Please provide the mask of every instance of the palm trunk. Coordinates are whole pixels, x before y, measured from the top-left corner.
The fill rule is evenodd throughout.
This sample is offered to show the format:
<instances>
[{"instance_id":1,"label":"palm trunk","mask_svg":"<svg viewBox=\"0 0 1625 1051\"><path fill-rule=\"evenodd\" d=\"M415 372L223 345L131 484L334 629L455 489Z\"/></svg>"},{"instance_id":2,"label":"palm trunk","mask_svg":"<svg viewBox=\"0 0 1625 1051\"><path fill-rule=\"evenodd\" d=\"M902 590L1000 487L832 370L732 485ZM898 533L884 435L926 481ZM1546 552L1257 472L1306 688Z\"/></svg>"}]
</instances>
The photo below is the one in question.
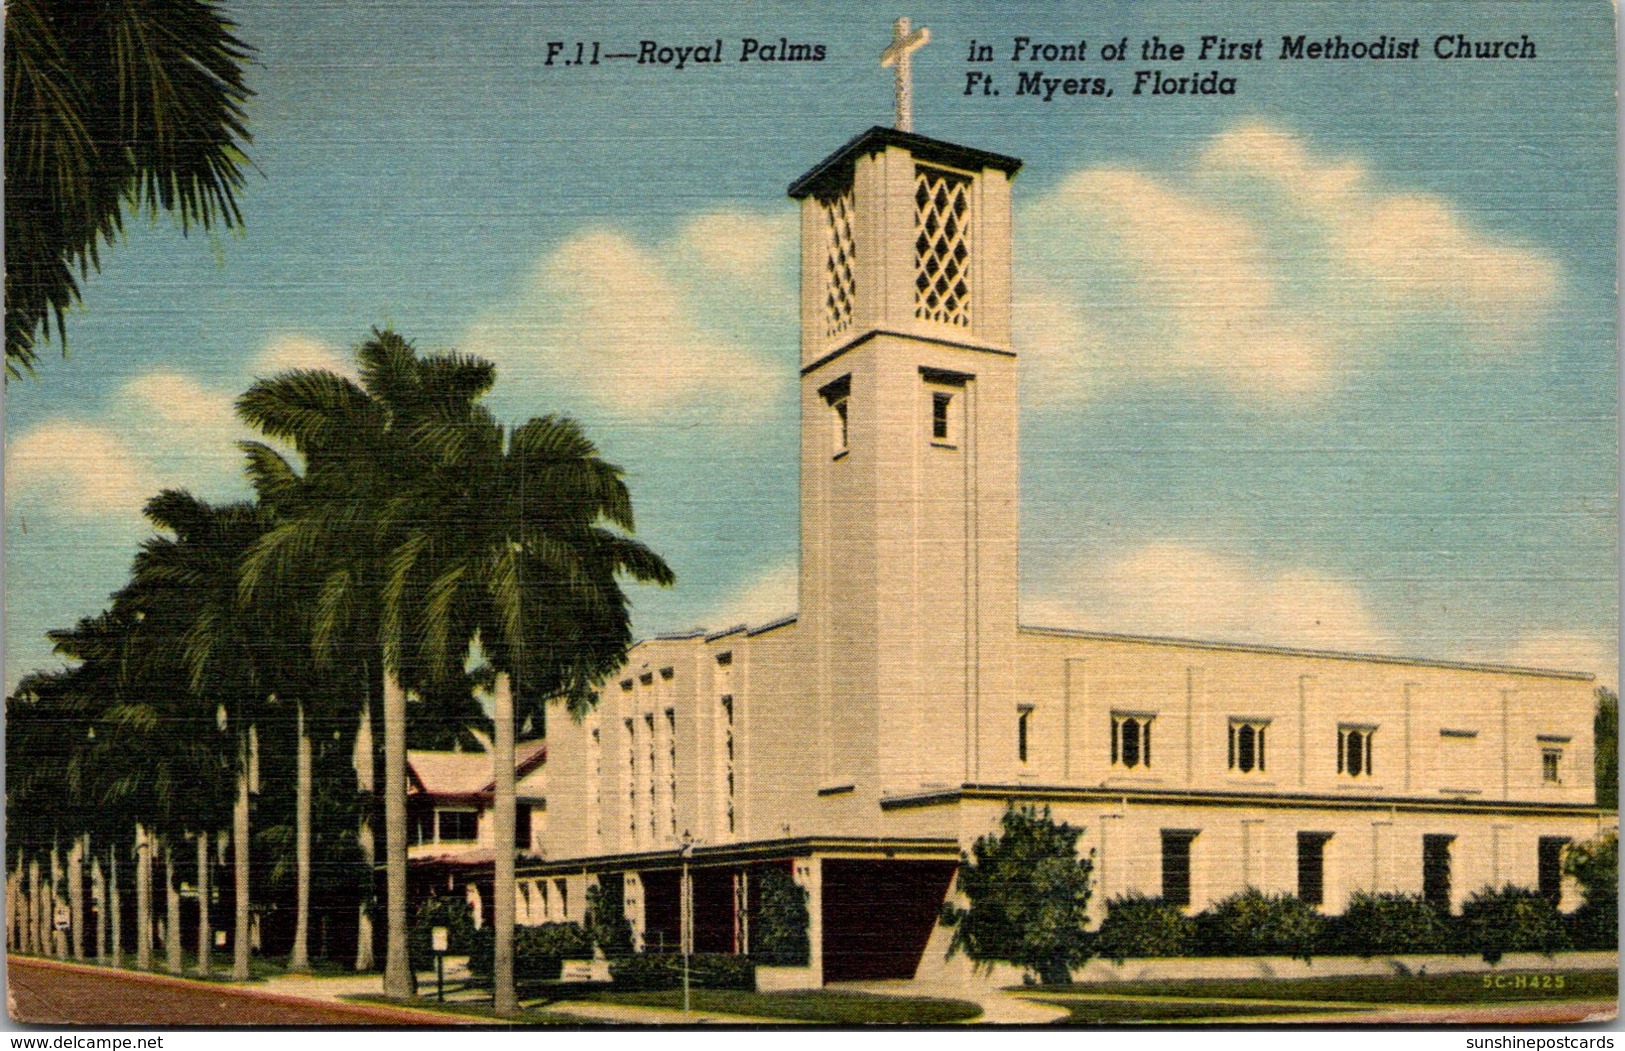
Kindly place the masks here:
<instances>
[{"instance_id":1,"label":"palm trunk","mask_svg":"<svg viewBox=\"0 0 1625 1051\"><path fill-rule=\"evenodd\" d=\"M111 932L111 963L114 968L123 968L122 930L122 906L118 880L118 848L115 842L109 849L109 907Z\"/></svg>"},{"instance_id":2,"label":"palm trunk","mask_svg":"<svg viewBox=\"0 0 1625 1051\"><path fill-rule=\"evenodd\" d=\"M415 976L410 966L407 939L407 892L406 733L406 694L394 669L384 670L383 713L385 745L384 783L386 891L387 945L383 989L385 995L404 998L415 995Z\"/></svg>"},{"instance_id":3,"label":"palm trunk","mask_svg":"<svg viewBox=\"0 0 1625 1051\"><path fill-rule=\"evenodd\" d=\"M358 907L355 969L357 973L366 973L374 969L374 934L371 911L376 877L375 866L376 847L370 812L372 800L368 799L364 804L357 833L359 846L367 875L367 884Z\"/></svg>"},{"instance_id":4,"label":"palm trunk","mask_svg":"<svg viewBox=\"0 0 1625 1051\"><path fill-rule=\"evenodd\" d=\"M67 932L58 928L56 920L57 909L62 903L62 889L64 874L60 850L54 841L51 852L51 888L50 899L51 905L49 917L53 954L58 960L66 960L68 953Z\"/></svg>"},{"instance_id":5,"label":"palm trunk","mask_svg":"<svg viewBox=\"0 0 1625 1051\"><path fill-rule=\"evenodd\" d=\"M166 889L166 928L165 933L166 967L171 974L180 975L184 970L181 924L181 901L176 876L176 868L172 843L167 835L164 840L164 854Z\"/></svg>"},{"instance_id":6,"label":"palm trunk","mask_svg":"<svg viewBox=\"0 0 1625 1051\"><path fill-rule=\"evenodd\" d=\"M372 916L376 884L375 858L376 846L372 815L376 800L376 753L373 744L370 675L363 675L368 687L363 702L353 758L361 804L357 832L357 840L367 874L367 881L358 906L355 969L357 973L370 972L374 967L374 932Z\"/></svg>"},{"instance_id":7,"label":"palm trunk","mask_svg":"<svg viewBox=\"0 0 1625 1051\"><path fill-rule=\"evenodd\" d=\"M210 834L206 831L199 831L196 836L198 912L197 961L196 973L203 977L209 977L211 972L212 926L210 919L210 858L209 854Z\"/></svg>"},{"instance_id":8,"label":"palm trunk","mask_svg":"<svg viewBox=\"0 0 1625 1051\"><path fill-rule=\"evenodd\" d=\"M39 874L37 857L28 862L28 887L23 925L24 951L29 954L38 954L39 916Z\"/></svg>"},{"instance_id":9,"label":"palm trunk","mask_svg":"<svg viewBox=\"0 0 1625 1051\"><path fill-rule=\"evenodd\" d=\"M96 906L97 917L96 930L96 961L98 965L106 965L108 957L108 893L105 872L99 855L93 853L91 869L92 899Z\"/></svg>"},{"instance_id":10,"label":"palm trunk","mask_svg":"<svg viewBox=\"0 0 1625 1051\"><path fill-rule=\"evenodd\" d=\"M247 745L245 741L240 747L240 767L238 777L238 792L233 817L235 911L234 919L232 980L245 981L250 977L250 896L249 878L250 850L249 771Z\"/></svg>"},{"instance_id":11,"label":"palm trunk","mask_svg":"<svg viewBox=\"0 0 1625 1051\"><path fill-rule=\"evenodd\" d=\"M60 960L68 960L68 932L57 927L57 910L62 904L62 853L53 840L50 850L50 953Z\"/></svg>"},{"instance_id":12,"label":"palm trunk","mask_svg":"<svg viewBox=\"0 0 1625 1051\"><path fill-rule=\"evenodd\" d=\"M47 889L41 877L41 861L37 858L31 863L30 876L32 887L31 900L33 905L32 914L33 946L32 950L36 955L44 956L49 954L48 939L49 925L47 915L49 904Z\"/></svg>"},{"instance_id":13,"label":"palm trunk","mask_svg":"<svg viewBox=\"0 0 1625 1051\"><path fill-rule=\"evenodd\" d=\"M500 1016L512 1016L517 1009L514 981L515 862L515 740L514 709L510 676L504 671L497 676L493 692L494 746L494 891L493 914L494 958L494 1012Z\"/></svg>"},{"instance_id":14,"label":"palm trunk","mask_svg":"<svg viewBox=\"0 0 1625 1051\"><path fill-rule=\"evenodd\" d=\"M83 871L86 835L75 838L68 853L68 877L67 890L70 908L71 940L71 955L77 961L83 961L85 957L84 922L85 921Z\"/></svg>"},{"instance_id":15,"label":"palm trunk","mask_svg":"<svg viewBox=\"0 0 1625 1051\"><path fill-rule=\"evenodd\" d=\"M144 971L151 969L153 941L151 899L152 865L150 837L142 824L136 823L136 835L137 868L136 875L137 924L137 968Z\"/></svg>"},{"instance_id":16,"label":"palm trunk","mask_svg":"<svg viewBox=\"0 0 1625 1051\"><path fill-rule=\"evenodd\" d=\"M296 705L297 755L296 811L296 847L297 881L296 928L288 966L289 972L302 973L310 971L308 954L311 870L311 803L313 772L312 744L306 729L303 699Z\"/></svg>"},{"instance_id":17,"label":"palm trunk","mask_svg":"<svg viewBox=\"0 0 1625 1051\"><path fill-rule=\"evenodd\" d=\"M17 870L7 872L6 919L7 949L12 952L21 952L21 929L19 909L22 897L22 859L19 851Z\"/></svg>"}]
</instances>

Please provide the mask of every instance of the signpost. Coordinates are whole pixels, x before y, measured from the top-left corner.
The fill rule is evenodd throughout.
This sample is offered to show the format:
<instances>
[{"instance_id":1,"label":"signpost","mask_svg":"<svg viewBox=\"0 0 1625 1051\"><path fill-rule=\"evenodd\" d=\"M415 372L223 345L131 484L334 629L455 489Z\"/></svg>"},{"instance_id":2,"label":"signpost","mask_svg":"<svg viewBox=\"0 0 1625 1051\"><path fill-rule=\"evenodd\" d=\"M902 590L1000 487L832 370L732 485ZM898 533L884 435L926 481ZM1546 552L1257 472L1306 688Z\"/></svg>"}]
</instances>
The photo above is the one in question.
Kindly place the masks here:
<instances>
[{"instance_id":1,"label":"signpost","mask_svg":"<svg viewBox=\"0 0 1625 1051\"><path fill-rule=\"evenodd\" d=\"M443 965L444 957L449 948L449 929L444 926L436 926L431 929L431 948L435 956L436 964L437 990L437 1001L444 1002L444 969Z\"/></svg>"}]
</instances>

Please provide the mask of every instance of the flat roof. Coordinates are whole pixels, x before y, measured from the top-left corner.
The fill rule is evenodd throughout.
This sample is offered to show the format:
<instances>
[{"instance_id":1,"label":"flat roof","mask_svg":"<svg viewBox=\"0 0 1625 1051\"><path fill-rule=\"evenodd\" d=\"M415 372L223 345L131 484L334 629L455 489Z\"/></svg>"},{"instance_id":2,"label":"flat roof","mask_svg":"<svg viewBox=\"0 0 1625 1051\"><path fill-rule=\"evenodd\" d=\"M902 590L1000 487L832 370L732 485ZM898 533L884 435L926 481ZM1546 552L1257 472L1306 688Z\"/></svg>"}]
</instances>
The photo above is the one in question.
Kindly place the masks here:
<instances>
[{"instance_id":1,"label":"flat roof","mask_svg":"<svg viewBox=\"0 0 1625 1051\"><path fill-rule=\"evenodd\" d=\"M1263 644L1227 642L1026 625L1018 625L1018 632L1104 641L1246 653L1253 653L1436 668L1452 670L1487 672L1555 678L1588 682L1596 680L1593 673L1480 662L1471 662L1375 654L1353 651L1336 651Z\"/></svg>"},{"instance_id":2,"label":"flat roof","mask_svg":"<svg viewBox=\"0 0 1625 1051\"><path fill-rule=\"evenodd\" d=\"M1023 165L1020 159L882 126L874 126L857 136L813 167L789 186L787 195L799 200L843 181L858 156L876 152L893 145L908 149L917 159L972 171L992 168L1013 176Z\"/></svg>"}]
</instances>

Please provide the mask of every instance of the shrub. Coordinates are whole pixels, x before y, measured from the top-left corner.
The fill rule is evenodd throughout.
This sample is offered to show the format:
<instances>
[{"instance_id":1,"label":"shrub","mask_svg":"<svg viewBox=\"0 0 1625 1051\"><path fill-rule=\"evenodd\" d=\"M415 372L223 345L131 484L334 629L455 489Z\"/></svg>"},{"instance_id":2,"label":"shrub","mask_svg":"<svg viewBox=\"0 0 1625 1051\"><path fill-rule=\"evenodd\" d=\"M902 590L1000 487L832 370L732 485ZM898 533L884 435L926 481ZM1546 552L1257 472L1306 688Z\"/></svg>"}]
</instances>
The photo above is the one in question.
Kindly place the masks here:
<instances>
[{"instance_id":1,"label":"shrub","mask_svg":"<svg viewBox=\"0 0 1625 1051\"><path fill-rule=\"evenodd\" d=\"M1447 916L1419 895L1355 891L1344 914L1332 923L1327 942L1328 948L1363 956L1445 952L1451 947L1452 930Z\"/></svg>"},{"instance_id":2,"label":"shrub","mask_svg":"<svg viewBox=\"0 0 1625 1051\"><path fill-rule=\"evenodd\" d=\"M1267 895L1255 888L1247 889L1215 904L1196 918L1197 950L1207 954L1228 956L1265 955L1283 955L1310 960L1322 940L1324 920L1314 909L1290 894Z\"/></svg>"},{"instance_id":3,"label":"shrub","mask_svg":"<svg viewBox=\"0 0 1625 1051\"><path fill-rule=\"evenodd\" d=\"M1468 951L1480 953L1485 961L1494 964L1507 952L1538 951L1548 955L1568 947L1567 933L1559 913L1549 899L1535 890L1509 884L1498 890L1488 886L1469 897L1463 908L1460 922L1463 946Z\"/></svg>"},{"instance_id":4,"label":"shrub","mask_svg":"<svg viewBox=\"0 0 1625 1051\"><path fill-rule=\"evenodd\" d=\"M556 981L560 978L563 960L591 958L593 951L592 939L581 925L573 922L543 924L538 926L516 926L514 933L514 969L516 982ZM492 929L488 927L474 933L468 965L470 972L479 978L488 979L492 976L494 964L494 935Z\"/></svg>"},{"instance_id":5,"label":"shrub","mask_svg":"<svg viewBox=\"0 0 1625 1051\"><path fill-rule=\"evenodd\" d=\"M472 908L466 898L446 896L430 898L419 906L409 933L408 944L410 963L414 970L428 969L434 965L431 936L432 927L443 926L448 927L448 955L461 955L470 952L475 931Z\"/></svg>"},{"instance_id":6,"label":"shrub","mask_svg":"<svg viewBox=\"0 0 1625 1051\"><path fill-rule=\"evenodd\" d=\"M1618 946L1617 900L1618 896L1618 833L1610 830L1588 841L1570 846L1564 854L1563 871L1579 883L1583 897L1583 905L1567 920L1572 940L1576 947L1588 949L1612 949Z\"/></svg>"},{"instance_id":7,"label":"shrub","mask_svg":"<svg viewBox=\"0 0 1625 1051\"><path fill-rule=\"evenodd\" d=\"M795 883L790 873L781 867L761 867L753 872L759 896L759 905L751 930L752 957L760 964L770 966L805 966L810 959L808 895L806 890Z\"/></svg>"},{"instance_id":8,"label":"shrub","mask_svg":"<svg viewBox=\"0 0 1625 1051\"><path fill-rule=\"evenodd\" d=\"M968 901L966 908L951 904L943 908L942 923L956 927L949 952L964 951L976 962L1004 961L1035 971L1044 983L1069 982L1071 968L1083 965L1090 957L1087 908L1091 893L1092 859L1077 857L1076 844L1083 830L1051 819L1049 808L1011 807L1004 814L1001 833L978 838L970 855L963 855L958 872L958 889Z\"/></svg>"},{"instance_id":9,"label":"shrub","mask_svg":"<svg viewBox=\"0 0 1625 1051\"><path fill-rule=\"evenodd\" d=\"M1179 908L1160 899L1134 893L1110 900L1107 905L1108 913L1093 941L1095 953L1119 963L1128 958L1157 958L1190 955L1194 945L1196 928L1195 921L1184 915Z\"/></svg>"},{"instance_id":10,"label":"shrub","mask_svg":"<svg viewBox=\"0 0 1625 1051\"><path fill-rule=\"evenodd\" d=\"M616 991L636 991L673 989L682 987L684 962L681 954L663 953L646 953L615 958L609 963L613 987ZM720 989L753 991L755 987L755 962L744 956L719 954L694 954L689 959L689 980L691 988Z\"/></svg>"},{"instance_id":11,"label":"shrub","mask_svg":"<svg viewBox=\"0 0 1625 1051\"><path fill-rule=\"evenodd\" d=\"M587 928L595 944L608 956L628 955L632 950L632 929L625 915L624 896L624 875L616 873L601 875L596 885L589 887L586 892L587 910Z\"/></svg>"}]
</instances>

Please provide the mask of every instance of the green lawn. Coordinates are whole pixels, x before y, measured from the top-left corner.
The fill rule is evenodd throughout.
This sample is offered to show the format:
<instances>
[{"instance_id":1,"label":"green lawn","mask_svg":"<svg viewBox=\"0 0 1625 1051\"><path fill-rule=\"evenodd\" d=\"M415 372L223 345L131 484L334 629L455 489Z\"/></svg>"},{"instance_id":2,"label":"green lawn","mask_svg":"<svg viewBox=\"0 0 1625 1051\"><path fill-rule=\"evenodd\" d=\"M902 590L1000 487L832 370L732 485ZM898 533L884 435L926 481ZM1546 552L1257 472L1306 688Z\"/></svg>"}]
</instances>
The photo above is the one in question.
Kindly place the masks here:
<instances>
[{"instance_id":1,"label":"green lawn","mask_svg":"<svg viewBox=\"0 0 1625 1051\"><path fill-rule=\"evenodd\" d=\"M345 1001L355 1003L410 1008L424 1011L480 1020L484 1024L509 1026L552 1025L585 1025L602 1024L590 1019L572 1018L564 1015L547 1013L543 1010L524 1010L517 1018L502 1018L495 1014L488 999L477 1002L439 1002L432 997L396 998L373 993L340 997Z\"/></svg>"},{"instance_id":2,"label":"green lawn","mask_svg":"<svg viewBox=\"0 0 1625 1051\"><path fill-rule=\"evenodd\" d=\"M775 993L762 993L726 990L693 990L692 1005L695 1010L820 1023L843 1024L882 1023L919 1025L958 1022L979 1016L981 1008L967 1001L883 996L822 990ZM583 998L602 1003L681 1009L682 990L644 992L597 992Z\"/></svg>"},{"instance_id":3,"label":"green lawn","mask_svg":"<svg viewBox=\"0 0 1625 1051\"><path fill-rule=\"evenodd\" d=\"M1196 1003L1183 1001L1159 1002L1151 1000L1060 1000L1033 996L1033 1000L1067 1010L1070 1017L1056 1021L1056 1025L1125 1024L1143 1022L1162 1022L1321 1013L1326 1009L1316 1006L1287 1006L1267 1004Z\"/></svg>"},{"instance_id":4,"label":"green lawn","mask_svg":"<svg viewBox=\"0 0 1625 1051\"><path fill-rule=\"evenodd\" d=\"M1584 971L1547 973L1510 971L1466 974L1361 976L1302 979L1234 979L1085 983L1039 987L1023 990L1040 999L1044 993L1089 993L1128 997L1167 997L1361 1004L1463 1004L1523 1001L1617 998L1618 994L1618 971Z\"/></svg>"}]
</instances>

